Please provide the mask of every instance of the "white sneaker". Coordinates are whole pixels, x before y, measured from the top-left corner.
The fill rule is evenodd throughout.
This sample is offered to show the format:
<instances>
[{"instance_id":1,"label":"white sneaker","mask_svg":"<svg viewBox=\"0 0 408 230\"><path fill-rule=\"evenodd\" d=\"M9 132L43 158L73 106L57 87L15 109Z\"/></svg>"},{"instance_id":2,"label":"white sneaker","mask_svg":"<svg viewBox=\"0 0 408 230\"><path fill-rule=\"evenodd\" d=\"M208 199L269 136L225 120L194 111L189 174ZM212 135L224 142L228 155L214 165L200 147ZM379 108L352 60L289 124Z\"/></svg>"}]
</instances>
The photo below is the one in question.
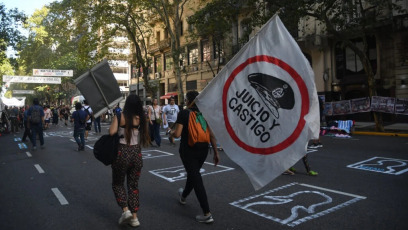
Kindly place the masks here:
<instances>
[{"instance_id":1,"label":"white sneaker","mask_svg":"<svg viewBox=\"0 0 408 230\"><path fill-rule=\"evenodd\" d=\"M197 215L196 217L196 221L197 221L201 223L210 223L214 222L214 219L213 219L211 214L207 215L209 216L201 215Z\"/></svg>"},{"instance_id":2,"label":"white sneaker","mask_svg":"<svg viewBox=\"0 0 408 230\"><path fill-rule=\"evenodd\" d=\"M140 226L140 222L139 222L138 218L132 218L131 220L130 218L130 223L129 223L132 227L136 227Z\"/></svg>"},{"instance_id":3,"label":"white sneaker","mask_svg":"<svg viewBox=\"0 0 408 230\"><path fill-rule=\"evenodd\" d=\"M126 210L128 211L123 212L119 220L119 225L126 224L124 223L129 223L130 219L132 218L132 214L131 214L130 210Z\"/></svg>"}]
</instances>

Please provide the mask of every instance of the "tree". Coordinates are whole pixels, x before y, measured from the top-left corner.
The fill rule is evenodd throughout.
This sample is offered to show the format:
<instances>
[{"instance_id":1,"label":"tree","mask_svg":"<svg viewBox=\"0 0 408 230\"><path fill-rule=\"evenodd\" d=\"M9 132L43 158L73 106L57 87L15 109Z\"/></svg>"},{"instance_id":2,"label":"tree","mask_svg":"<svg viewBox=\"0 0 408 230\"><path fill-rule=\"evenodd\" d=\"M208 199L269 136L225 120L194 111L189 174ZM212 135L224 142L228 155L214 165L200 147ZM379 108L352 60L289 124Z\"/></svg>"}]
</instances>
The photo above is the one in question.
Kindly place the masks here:
<instances>
[{"instance_id":1,"label":"tree","mask_svg":"<svg viewBox=\"0 0 408 230\"><path fill-rule=\"evenodd\" d=\"M19 24L25 22L26 16L21 12L16 9L12 9L7 11L4 4L0 2L0 62L1 66L6 59L6 52L8 45L15 49L17 48L16 45L19 40L23 37L18 29L17 29ZM0 77L0 82L2 79L2 74Z\"/></svg>"},{"instance_id":2,"label":"tree","mask_svg":"<svg viewBox=\"0 0 408 230\"><path fill-rule=\"evenodd\" d=\"M182 81L181 76L181 69L178 63L180 63L180 54L182 53L182 49L180 44L181 30L181 26L182 18L184 11L184 5L190 0L175 0L171 1L165 0L144 0L145 8L146 10L150 9L159 16L160 19L167 31L170 37L170 41L171 55L173 60L174 66L174 72L176 79L179 97L179 102L184 103L184 93Z\"/></svg>"},{"instance_id":3,"label":"tree","mask_svg":"<svg viewBox=\"0 0 408 230\"><path fill-rule=\"evenodd\" d=\"M248 11L248 9L254 9L254 2L245 0L215 0L208 3L203 7L196 11L195 14L188 18L188 23L194 25L194 30L190 31L190 35L192 39L201 38L211 38L218 51L221 51L222 42L231 34L231 28L238 22L238 16ZM218 62L216 74L220 71L220 60L222 57L221 53L217 55ZM239 48L239 41L235 41L238 43L234 47ZM212 70L211 64L207 63L211 69ZM214 70L213 75L215 76Z\"/></svg>"}]
</instances>

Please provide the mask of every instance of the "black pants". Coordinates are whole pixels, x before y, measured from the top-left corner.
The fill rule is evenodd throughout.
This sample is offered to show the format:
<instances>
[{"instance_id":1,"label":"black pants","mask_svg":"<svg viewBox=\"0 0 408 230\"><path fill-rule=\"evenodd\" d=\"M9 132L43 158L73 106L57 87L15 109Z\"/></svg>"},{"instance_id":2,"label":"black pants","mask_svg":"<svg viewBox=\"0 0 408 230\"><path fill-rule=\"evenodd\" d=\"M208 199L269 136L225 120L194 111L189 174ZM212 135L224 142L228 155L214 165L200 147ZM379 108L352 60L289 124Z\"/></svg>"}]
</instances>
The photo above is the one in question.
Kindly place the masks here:
<instances>
[{"instance_id":1,"label":"black pants","mask_svg":"<svg viewBox=\"0 0 408 230\"><path fill-rule=\"evenodd\" d=\"M182 161L187 173L187 179L185 187L182 196L187 197L194 188L194 190L197 198L199 202L204 214L210 212L208 201L205 188L203 182L200 171L201 168L208 155L208 148L200 148L202 149L195 150L191 152L190 151L186 151L180 154Z\"/></svg>"},{"instance_id":2,"label":"black pants","mask_svg":"<svg viewBox=\"0 0 408 230\"><path fill-rule=\"evenodd\" d=\"M29 137L31 142L31 135L30 128L28 128L27 121L24 121L24 126L25 130L22 138L22 141L25 142L27 137Z\"/></svg>"}]
</instances>

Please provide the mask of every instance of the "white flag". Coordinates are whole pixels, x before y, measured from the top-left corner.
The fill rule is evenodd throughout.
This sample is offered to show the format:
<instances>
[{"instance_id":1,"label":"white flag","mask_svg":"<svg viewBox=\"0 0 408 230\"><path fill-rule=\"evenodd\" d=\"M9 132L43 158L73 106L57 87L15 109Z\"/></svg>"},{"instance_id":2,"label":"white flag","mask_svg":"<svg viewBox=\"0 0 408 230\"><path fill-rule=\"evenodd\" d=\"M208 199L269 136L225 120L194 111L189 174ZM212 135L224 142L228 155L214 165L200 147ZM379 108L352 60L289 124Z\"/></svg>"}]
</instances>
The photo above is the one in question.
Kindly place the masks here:
<instances>
[{"instance_id":1,"label":"white flag","mask_svg":"<svg viewBox=\"0 0 408 230\"><path fill-rule=\"evenodd\" d=\"M260 189L293 165L306 154L307 143L311 139L317 139L319 134L319 109L313 71L309 63L294 40L284 26L276 14L266 23L255 37L251 39L198 96L195 101L214 132L218 142L230 158L244 169L255 189Z\"/></svg>"}]
</instances>

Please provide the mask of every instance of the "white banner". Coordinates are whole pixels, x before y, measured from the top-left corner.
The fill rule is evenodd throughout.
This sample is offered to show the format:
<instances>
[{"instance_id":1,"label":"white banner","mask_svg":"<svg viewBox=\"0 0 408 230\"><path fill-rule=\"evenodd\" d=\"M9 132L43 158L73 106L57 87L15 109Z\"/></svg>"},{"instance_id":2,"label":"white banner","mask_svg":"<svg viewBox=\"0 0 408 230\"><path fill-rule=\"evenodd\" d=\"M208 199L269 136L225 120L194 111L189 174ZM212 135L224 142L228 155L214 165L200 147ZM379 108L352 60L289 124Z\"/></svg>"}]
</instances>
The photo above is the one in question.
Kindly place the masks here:
<instances>
[{"instance_id":1,"label":"white banner","mask_svg":"<svg viewBox=\"0 0 408 230\"><path fill-rule=\"evenodd\" d=\"M276 14L240 51L222 70L210 83L196 99L195 102L213 130L218 142L229 157L244 169L255 189L260 189L293 165L306 154L306 148L309 140L318 138L320 128L318 99L314 79L314 74L309 63L296 43L282 23Z\"/></svg>"},{"instance_id":2,"label":"white banner","mask_svg":"<svg viewBox=\"0 0 408 230\"><path fill-rule=\"evenodd\" d=\"M3 82L16 83L33 83L52 84L61 84L61 78L57 77L42 77L24 76L13 76L3 75Z\"/></svg>"},{"instance_id":3,"label":"white banner","mask_svg":"<svg viewBox=\"0 0 408 230\"><path fill-rule=\"evenodd\" d=\"M63 70L45 69L33 69L33 76L47 76L64 77L73 77L73 70Z\"/></svg>"},{"instance_id":4,"label":"white banner","mask_svg":"<svg viewBox=\"0 0 408 230\"><path fill-rule=\"evenodd\" d=\"M12 93L15 94L34 94L34 90L13 90Z\"/></svg>"}]
</instances>

